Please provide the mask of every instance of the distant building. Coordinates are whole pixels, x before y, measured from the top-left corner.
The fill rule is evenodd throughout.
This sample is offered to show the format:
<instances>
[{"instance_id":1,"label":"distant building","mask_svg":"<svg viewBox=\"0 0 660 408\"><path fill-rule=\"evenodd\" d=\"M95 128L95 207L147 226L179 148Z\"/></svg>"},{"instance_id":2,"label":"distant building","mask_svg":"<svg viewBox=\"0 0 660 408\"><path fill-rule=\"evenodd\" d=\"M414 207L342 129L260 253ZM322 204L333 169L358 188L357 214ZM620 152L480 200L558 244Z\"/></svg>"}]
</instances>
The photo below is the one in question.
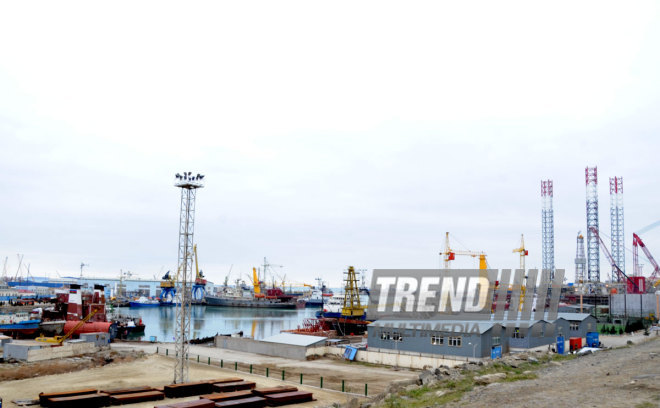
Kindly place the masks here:
<instances>
[{"instance_id":1,"label":"distant building","mask_svg":"<svg viewBox=\"0 0 660 408\"><path fill-rule=\"evenodd\" d=\"M31 279L36 282L47 282L51 284L55 284L61 288L65 288L70 284L80 284L83 290L92 290L95 284L104 286L105 290L105 297L111 297L121 295L129 297L137 297L141 296L152 297L160 297L161 291L161 280L124 279L114 278L104 278L86 277L80 278L72 277L68 277L53 279L36 277ZM206 286L207 293L211 292L213 288L213 283L209 281Z\"/></svg>"},{"instance_id":2,"label":"distant building","mask_svg":"<svg viewBox=\"0 0 660 408\"><path fill-rule=\"evenodd\" d=\"M550 345L555 343L560 334L567 340L571 337L586 338L587 332L597 332L597 319L587 313L560 313L551 323L547 319L527 320L477 321L472 322L441 320L415 321L397 320L378 320L368 325L368 350L409 354L439 356L446 358L485 358L505 353Z\"/></svg>"},{"instance_id":3,"label":"distant building","mask_svg":"<svg viewBox=\"0 0 660 408\"><path fill-rule=\"evenodd\" d=\"M369 350L379 350L422 354L439 355L449 357L473 357L477 358L490 357L494 347L500 347L500 352L508 352L507 343L502 339L503 330L500 324L493 322L474 322L438 320L420 321L378 320L368 326L368 342Z\"/></svg>"},{"instance_id":4,"label":"distant building","mask_svg":"<svg viewBox=\"0 0 660 408\"><path fill-rule=\"evenodd\" d=\"M556 327L555 334L557 336L562 335L567 339L571 337L575 337L586 338L586 334L589 332L598 332L597 324L597 320L594 316L584 313L559 313L557 318L554 323Z\"/></svg>"}]
</instances>

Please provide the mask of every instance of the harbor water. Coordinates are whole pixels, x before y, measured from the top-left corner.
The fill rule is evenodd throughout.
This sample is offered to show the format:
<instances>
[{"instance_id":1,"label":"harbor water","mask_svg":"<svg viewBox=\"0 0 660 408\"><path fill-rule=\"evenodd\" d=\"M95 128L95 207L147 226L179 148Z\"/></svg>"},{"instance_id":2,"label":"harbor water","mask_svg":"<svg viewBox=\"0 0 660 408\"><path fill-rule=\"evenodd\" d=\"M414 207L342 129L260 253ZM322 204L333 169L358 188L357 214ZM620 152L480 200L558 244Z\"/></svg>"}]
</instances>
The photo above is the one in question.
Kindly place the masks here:
<instances>
[{"instance_id":1,"label":"harbor water","mask_svg":"<svg viewBox=\"0 0 660 408\"><path fill-rule=\"evenodd\" d=\"M242 331L243 335L260 339L280 333L280 331L294 329L302 325L305 318L313 318L318 308L288 309L268 309L230 308L196 305L191 308L191 338L201 338L213 336L217 334L230 334ZM137 308L122 307L114 309L120 314L127 315L140 316L145 324L145 330L143 334L131 335L131 339L149 340L154 335L158 341L169 342L174 341L175 318L176 312L174 305L165 307Z\"/></svg>"}]
</instances>

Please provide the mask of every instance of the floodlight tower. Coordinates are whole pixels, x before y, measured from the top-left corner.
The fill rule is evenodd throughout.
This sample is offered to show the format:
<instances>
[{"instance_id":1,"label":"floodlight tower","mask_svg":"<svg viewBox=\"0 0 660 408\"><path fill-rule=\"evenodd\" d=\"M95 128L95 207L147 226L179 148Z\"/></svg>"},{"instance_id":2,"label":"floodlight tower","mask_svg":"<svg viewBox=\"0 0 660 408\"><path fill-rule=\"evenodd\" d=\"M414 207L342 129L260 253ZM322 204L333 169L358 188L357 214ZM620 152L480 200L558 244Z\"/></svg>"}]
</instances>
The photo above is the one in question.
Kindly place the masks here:
<instances>
[{"instance_id":1,"label":"floodlight tower","mask_svg":"<svg viewBox=\"0 0 660 408\"><path fill-rule=\"evenodd\" d=\"M555 266L554 261L554 223L553 200L553 180L543 180L541 183L542 209L542 270L549 270L550 281L554 279Z\"/></svg>"},{"instance_id":2,"label":"floodlight tower","mask_svg":"<svg viewBox=\"0 0 660 408\"><path fill-rule=\"evenodd\" d=\"M188 382L188 354L191 318L190 314L192 294L192 286L194 282L193 269L193 244L196 189L204 187L201 180L205 177L199 173L194 177L190 171L182 174L177 173L175 186L181 189L181 197L178 256L178 264L175 301L176 305L175 344L176 361L174 373L174 384Z\"/></svg>"},{"instance_id":3,"label":"floodlight tower","mask_svg":"<svg viewBox=\"0 0 660 408\"><path fill-rule=\"evenodd\" d=\"M586 193L587 238L587 278L590 283L595 283L600 282L599 257L599 240L597 235L593 233L593 229L599 230L598 211L597 171L597 167L586 167L585 171Z\"/></svg>"},{"instance_id":4,"label":"floodlight tower","mask_svg":"<svg viewBox=\"0 0 660 408\"><path fill-rule=\"evenodd\" d=\"M611 229L611 254L616 264L621 270L625 274L624 218L623 195L623 183L621 177L610 177L610 207ZM613 266L612 277L621 276Z\"/></svg>"}]
</instances>

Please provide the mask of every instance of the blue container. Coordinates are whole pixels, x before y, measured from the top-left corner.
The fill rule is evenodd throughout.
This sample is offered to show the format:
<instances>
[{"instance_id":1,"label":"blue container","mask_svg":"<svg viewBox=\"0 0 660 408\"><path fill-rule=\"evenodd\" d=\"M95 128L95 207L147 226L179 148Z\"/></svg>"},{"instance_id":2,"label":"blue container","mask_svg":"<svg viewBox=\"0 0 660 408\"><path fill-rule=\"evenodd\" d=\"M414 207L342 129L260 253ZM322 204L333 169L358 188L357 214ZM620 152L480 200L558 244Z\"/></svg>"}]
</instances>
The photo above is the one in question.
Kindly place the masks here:
<instances>
[{"instance_id":1,"label":"blue container","mask_svg":"<svg viewBox=\"0 0 660 408\"><path fill-rule=\"evenodd\" d=\"M157 341L157 337L155 336L150 336L150 341L151 343L155 343ZM1 405L0 407L1 408Z\"/></svg>"},{"instance_id":2,"label":"blue container","mask_svg":"<svg viewBox=\"0 0 660 408\"><path fill-rule=\"evenodd\" d=\"M493 346L491 350L491 359L495 359L503 357L502 356L502 350L501 346Z\"/></svg>"},{"instance_id":3,"label":"blue container","mask_svg":"<svg viewBox=\"0 0 660 408\"><path fill-rule=\"evenodd\" d=\"M565 341L563 336L558 336L557 339L557 354L563 355L565 352Z\"/></svg>"},{"instance_id":4,"label":"blue container","mask_svg":"<svg viewBox=\"0 0 660 408\"><path fill-rule=\"evenodd\" d=\"M586 342L588 347L592 347L597 348L599 347L599 333L597 332L588 332L586 335Z\"/></svg>"}]
</instances>

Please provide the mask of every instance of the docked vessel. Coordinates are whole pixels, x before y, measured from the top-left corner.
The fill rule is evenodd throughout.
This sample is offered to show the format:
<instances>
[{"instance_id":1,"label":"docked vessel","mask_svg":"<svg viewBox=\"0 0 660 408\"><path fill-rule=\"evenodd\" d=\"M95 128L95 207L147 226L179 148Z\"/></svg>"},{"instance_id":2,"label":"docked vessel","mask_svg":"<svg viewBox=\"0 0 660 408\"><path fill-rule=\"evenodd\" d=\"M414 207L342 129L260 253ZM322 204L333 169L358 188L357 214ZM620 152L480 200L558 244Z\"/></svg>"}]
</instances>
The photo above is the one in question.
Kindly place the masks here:
<instances>
[{"instance_id":1,"label":"docked vessel","mask_svg":"<svg viewBox=\"0 0 660 408\"><path fill-rule=\"evenodd\" d=\"M116 323L117 327L117 337L121 339L125 339L132 335L139 334L143 334L145 329L145 325L140 317L136 316L120 315L115 315L111 317L112 321Z\"/></svg>"},{"instance_id":2,"label":"docked vessel","mask_svg":"<svg viewBox=\"0 0 660 408\"><path fill-rule=\"evenodd\" d=\"M253 290L251 291L237 279L235 289L226 288L222 294L216 295L207 295L203 298L208 306L234 307L249 308L265 308L294 309L298 307L299 303L296 295L286 293L279 288L272 288L268 289L263 293L261 287L261 282L259 279L255 268L253 268ZM267 265L266 261L263 262Z\"/></svg>"},{"instance_id":3,"label":"docked vessel","mask_svg":"<svg viewBox=\"0 0 660 408\"><path fill-rule=\"evenodd\" d=\"M142 307L158 307L162 303L157 300L147 298L143 296L142 296L135 300L130 301L129 306L133 308Z\"/></svg>"},{"instance_id":4,"label":"docked vessel","mask_svg":"<svg viewBox=\"0 0 660 408\"><path fill-rule=\"evenodd\" d=\"M320 307L324 305L333 295L333 291L327 287L321 278L316 278L317 284L318 285L313 288L310 296L306 300L306 307Z\"/></svg>"},{"instance_id":5,"label":"docked vessel","mask_svg":"<svg viewBox=\"0 0 660 408\"><path fill-rule=\"evenodd\" d=\"M367 321L366 304L363 299L365 295L360 293L357 282L356 273L353 266L349 266L345 278L345 285L344 294L339 296L333 296L328 306L332 303L332 309L325 309L320 312L319 322L322 327L334 330L341 335L359 335L365 332L370 321ZM337 309L339 310L338 316Z\"/></svg>"},{"instance_id":6,"label":"docked vessel","mask_svg":"<svg viewBox=\"0 0 660 408\"><path fill-rule=\"evenodd\" d=\"M292 301L283 302L277 298L257 297L228 296L224 295L218 296L212 295L208 295L204 297L208 306L234 307L251 308L267 308L290 309L295 309L297 306L297 302L290 302Z\"/></svg>"},{"instance_id":7,"label":"docked vessel","mask_svg":"<svg viewBox=\"0 0 660 408\"><path fill-rule=\"evenodd\" d=\"M14 337L23 337L31 335L37 332L41 321L38 316L37 316L32 313L23 312L19 312L9 315L4 315L0 316L0 333Z\"/></svg>"}]
</instances>

